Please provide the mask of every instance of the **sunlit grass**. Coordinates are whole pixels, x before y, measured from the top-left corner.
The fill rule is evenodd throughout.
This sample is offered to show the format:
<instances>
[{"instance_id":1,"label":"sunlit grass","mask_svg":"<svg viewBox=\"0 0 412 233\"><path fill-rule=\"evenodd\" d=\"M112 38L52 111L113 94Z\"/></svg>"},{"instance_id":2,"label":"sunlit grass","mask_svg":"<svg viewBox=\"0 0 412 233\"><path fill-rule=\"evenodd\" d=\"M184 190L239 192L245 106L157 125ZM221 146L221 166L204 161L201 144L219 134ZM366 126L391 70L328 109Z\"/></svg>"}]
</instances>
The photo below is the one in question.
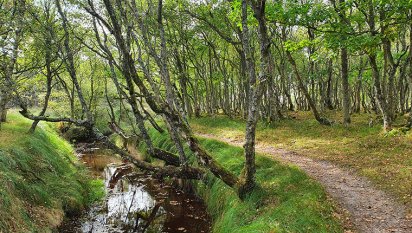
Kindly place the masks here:
<instances>
[{"instance_id":1,"label":"sunlit grass","mask_svg":"<svg viewBox=\"0 0 412 233\"><path fill-rule=\"evenodd\" d=\"M361 175L368 177L377 185L395 195L400 201L406 203L412 210L412 133L391 135L384 134L379 121L369 127L369 119L377 116L364 114L353 114L351 126L345 127L339 123L342 114L338 112L329 112L328 117L335 120L336 124L330 127L319 125L313 118L310 112L289 113L296 119L288 119L268 125L264 123L259 123L256 139L259 143L295 151L303 155L318 159L331 161L345 167L353 168ZM210 134L235 140L243 140L245 124L241 119L232 120L223 116L211 118L191 119L191 124L195 131ZM403 119L399 118L397 123L401 123Z\"/></svg>"}]
</instances>

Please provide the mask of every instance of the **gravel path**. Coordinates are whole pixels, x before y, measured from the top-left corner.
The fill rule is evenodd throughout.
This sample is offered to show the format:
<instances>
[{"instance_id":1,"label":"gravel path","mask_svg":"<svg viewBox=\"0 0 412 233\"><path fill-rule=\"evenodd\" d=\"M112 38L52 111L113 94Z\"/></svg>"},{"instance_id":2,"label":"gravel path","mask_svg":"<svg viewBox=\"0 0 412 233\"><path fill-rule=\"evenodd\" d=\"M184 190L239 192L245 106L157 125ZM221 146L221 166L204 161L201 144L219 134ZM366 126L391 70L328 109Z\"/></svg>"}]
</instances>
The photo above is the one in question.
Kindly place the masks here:
<instances>
[{"instance_id":1,"label":"gravel path","mask_svg":"<svg viewBox=\"0 0 412 233\"><path fill-rule=\"evenodd\" d=\"M350 216L350 222L359 232L372 233L387 233L391 232L402 233L412 233L412 217L407 215L406 207L400 204L383 191L376 188L365 178L361 177L346 169L341 168L329 162L313 160L313 159L299 155L299 154L270 146L264 146L257 143L256 148L256 153L263 153L269 155L278 160L290 163L299 167L304 171L323 185L328 193ZM243 141L220 138L214 135L206 134L198 134L199 136L222 141L235 146L243 146Z\"/></svg>"}]
</instances>

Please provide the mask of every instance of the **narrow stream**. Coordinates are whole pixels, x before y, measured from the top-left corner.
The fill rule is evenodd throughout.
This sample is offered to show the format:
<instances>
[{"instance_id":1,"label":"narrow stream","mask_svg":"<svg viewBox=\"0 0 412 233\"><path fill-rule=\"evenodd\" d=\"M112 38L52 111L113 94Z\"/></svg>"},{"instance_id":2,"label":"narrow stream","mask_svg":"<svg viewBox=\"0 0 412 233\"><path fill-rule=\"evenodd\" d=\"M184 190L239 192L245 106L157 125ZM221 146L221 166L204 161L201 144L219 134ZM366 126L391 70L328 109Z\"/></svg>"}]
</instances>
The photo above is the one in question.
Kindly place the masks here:
<instances>
[{"instance_id":1,"label":"narrow stream","mask_svg":"<svg viewBox=\"0 0 412 233\"><path fill-rule=\"evenodd\" d=\"M160 232L175 233L180 232L192 233L210 232L211 222L204 205L203 201L193 194L183 192L173 187L171 182L165 183L158 180L143 172L137 171L129 164L123 163L121 159L109 154L111 151L94 148L85 153L79 155L79 157L91 171L94 175L103 179L105 184L106 196L105 200L101 203L90 208L90 210L79 217L66 221L59 230L60 233L78 232L83 233L141 232L154 233Z\"/></svg>"}]
</instances>

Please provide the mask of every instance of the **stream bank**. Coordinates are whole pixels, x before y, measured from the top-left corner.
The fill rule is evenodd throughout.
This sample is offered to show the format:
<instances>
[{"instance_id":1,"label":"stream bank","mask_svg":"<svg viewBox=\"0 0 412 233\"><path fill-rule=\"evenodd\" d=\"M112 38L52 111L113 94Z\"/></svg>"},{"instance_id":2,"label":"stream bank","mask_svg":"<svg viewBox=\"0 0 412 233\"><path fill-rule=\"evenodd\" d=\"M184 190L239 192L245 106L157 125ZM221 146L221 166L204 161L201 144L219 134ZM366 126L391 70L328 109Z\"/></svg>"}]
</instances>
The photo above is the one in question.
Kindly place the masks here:
<instances>
[{"instance_id":1,"label":"stream bank","mask_svg":"<svg viewBox=\"0 0 412 233\"><path fill-rule=\"evenodd\" d=\"M52 232L61 224L65 215L72 215L80 212L96 199L96 192L98 185L90 177L74 155L72 146L58 135L53 127L41 121L33 135L27 132L32 122L22 117L17 112L11 111L6 122L1 126L0 135L0 232L11 232L16 233L39 232L43 233Z\"/></svg>"}]
</instances>

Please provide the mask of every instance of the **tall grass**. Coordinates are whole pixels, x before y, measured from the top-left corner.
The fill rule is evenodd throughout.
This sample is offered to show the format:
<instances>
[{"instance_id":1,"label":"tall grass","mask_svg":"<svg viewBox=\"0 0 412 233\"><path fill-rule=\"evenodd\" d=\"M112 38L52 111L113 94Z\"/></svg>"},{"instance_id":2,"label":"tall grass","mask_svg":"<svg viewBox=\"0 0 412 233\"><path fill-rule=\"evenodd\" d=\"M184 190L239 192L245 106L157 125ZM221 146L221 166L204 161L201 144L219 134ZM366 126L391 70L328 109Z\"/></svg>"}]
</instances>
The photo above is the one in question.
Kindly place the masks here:
<instances>
[{"instance_id":1,"label":"tall grass","mask_svg":"<svg viewBox=\"0 0 412 233\"><path fill-rule=\"evenodd\" d=\"M11 113L6 124L2 125L0 135L0 232L47 232L58 225L63 218L65 212L69 214L76 214L88 204L98 198L97 192L101 188L97 181L92 181L88 178L86 170L78 164L71 145L64 140L50 127L46 123L41 123L34 134L27 134L31 122L23 118L16 113Z\"/></svg>"}]
</instances>

